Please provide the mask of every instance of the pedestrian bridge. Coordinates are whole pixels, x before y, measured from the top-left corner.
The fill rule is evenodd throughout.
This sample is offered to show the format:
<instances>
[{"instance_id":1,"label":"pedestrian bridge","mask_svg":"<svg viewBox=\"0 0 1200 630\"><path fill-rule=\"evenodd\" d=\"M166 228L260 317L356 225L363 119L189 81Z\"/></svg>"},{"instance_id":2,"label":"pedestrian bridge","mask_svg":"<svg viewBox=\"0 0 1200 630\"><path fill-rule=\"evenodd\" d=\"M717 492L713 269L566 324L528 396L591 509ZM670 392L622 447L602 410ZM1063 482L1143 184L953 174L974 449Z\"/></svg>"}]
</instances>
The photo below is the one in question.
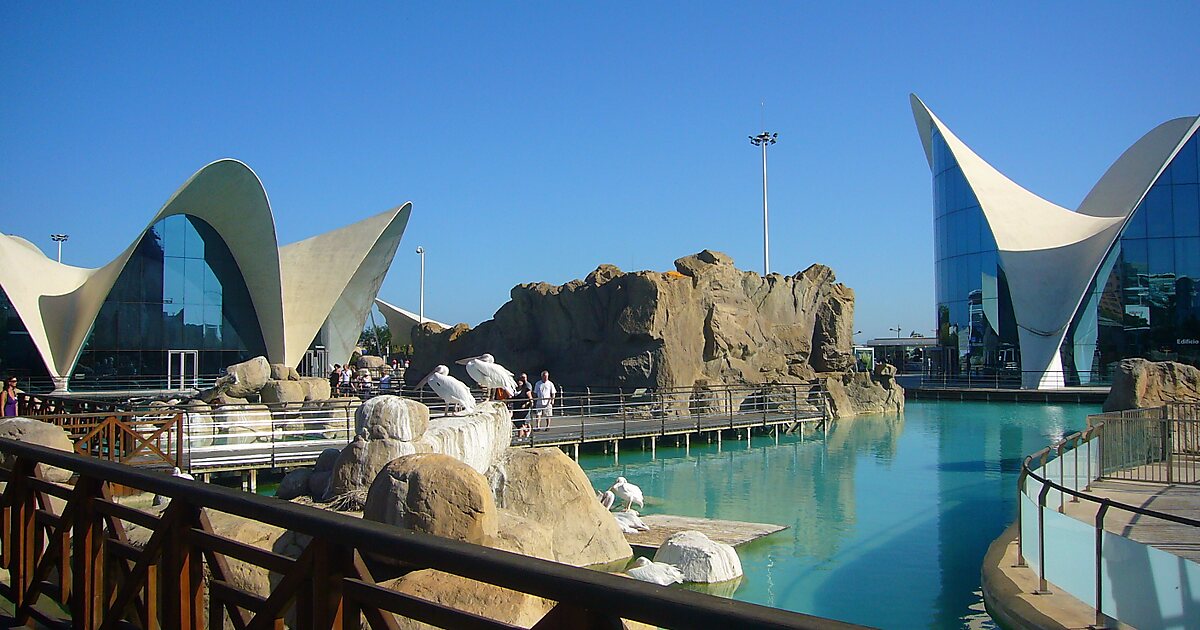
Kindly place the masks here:
<instances>
[{"instance_id":1,"label":"pedestrian bridge","mask_svg":"<svg viewBox=\"0 0 1200 630\"><path fill-rule=\"evenodd\" d=\"M176 467L193 474L233 471L251 472L246 483L253 483L253 471L312 465L323 450L344 447L355 435L354 413L364 400L380 392L365 392L359 397L300 403L229 405L200 413L189 407L160 404L132 410L95 410L71 413L66 405L43 398L29 401L30 409L53 412L29 416L62 426L72 437L77 453L136 466L156 468ZM615 455L623 440L635 440L653 450L661 438L673 438L687 446L694 435L718 441L760 430L777 434L805 427L824 428L830 415L825 393L803 384L759 384L664 390L637 389L564 388L544 429L525 432L514 430L512 445L519 447L551 446L569 449L576 457L581 444L601 442L611 444ZM429 393L405 389L393 392L428 404L433 419L447 413L444 403Z\"/></svg>"}]
</instances>

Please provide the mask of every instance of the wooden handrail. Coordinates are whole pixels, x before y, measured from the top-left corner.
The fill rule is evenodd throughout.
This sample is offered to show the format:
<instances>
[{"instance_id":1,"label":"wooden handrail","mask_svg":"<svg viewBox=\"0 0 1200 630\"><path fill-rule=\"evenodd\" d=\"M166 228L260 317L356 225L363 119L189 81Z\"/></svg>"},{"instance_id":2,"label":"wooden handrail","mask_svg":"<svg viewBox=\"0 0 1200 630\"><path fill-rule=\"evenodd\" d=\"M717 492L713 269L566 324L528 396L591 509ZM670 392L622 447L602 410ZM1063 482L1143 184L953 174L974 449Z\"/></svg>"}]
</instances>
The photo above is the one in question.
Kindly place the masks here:
<instances>
[{"instance_id":1,"label":"wooden handrail","mask_svg":"<svg viewBox=\"0 0 1200 630\"><path fill-rule=\"evenodd\" d=\"M311 507L0 438L0 452L16 457L15 469L0 476L11 480L4 494L4 559L11 572L9 594L18 607L18 621L30 615L31 593L41 587L37 568L56 559L30 540L61 540L75 532L69 572L75 583L66 602L79 628L112 623L129 612L130 606L103 607L106 592L133 606L142 618L151 614L158 588L163 587L164 625L198 630L202 626L201 589L229 613L236 627L276 626L268 619L281 619L290 606L300 615L314 614L315 627L343 627L339 621L356 626L360 610L372 627L388 627L393 610L384 606L384 598L356 596L376 585L359 560L360 549L399 559L415 567L429 568L559 602L538 627L571 627L581 619L605 627L622 627L621 617L669 628L846 628L846 623L682 590L656 586L626 578L406 530ZM291 570L265 601L231 593L219 547L243 543L217 538L208 525L204 510L216 510L311 536L313 540L294 566L312 563L311 570ZM115 483L168 497L172 500L140 558L130 566L121 560L122 571L103 571L105 550L95 537L124 532L118 520L96 510L97 505L108 502L103 485ZM32 516L35 496L29 484L20 481L36 474L36 463L74 471L78 480L60 528L37 533ZM466 614L428 602L408 602L405 612L426 610L419 619L430 621ZM216 589L202 585L200 564L204 561L218 584ZM238 556L263 561L261 548ZM257 611L240 607L253 601ZM160 585L147 576L161 576Z\"/></svg>"}]
</instances>

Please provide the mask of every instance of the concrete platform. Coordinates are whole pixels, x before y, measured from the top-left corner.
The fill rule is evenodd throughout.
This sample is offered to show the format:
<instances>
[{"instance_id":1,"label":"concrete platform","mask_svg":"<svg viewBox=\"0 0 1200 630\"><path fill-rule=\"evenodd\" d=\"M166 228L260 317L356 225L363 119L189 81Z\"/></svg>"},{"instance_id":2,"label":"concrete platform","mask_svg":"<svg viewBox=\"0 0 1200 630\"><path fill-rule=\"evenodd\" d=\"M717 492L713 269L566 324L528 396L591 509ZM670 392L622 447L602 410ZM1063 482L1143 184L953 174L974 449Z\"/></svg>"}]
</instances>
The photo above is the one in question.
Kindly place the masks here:
<instances>
[{"instance_id":1,"label":"concrete platform","mask_svg":"<svg viewBox=\"0 0 1200 630\"><path fill-rule=\"evenodd\" d=\"M669 515L644 515L640 518L650 527L649 531L625 535L630 545L641 551L655 551L671 536L681 531L689 530L702 532L712 540L736 547L788 528L780 525L722 520Z\"/></svg>"}]
</instances>

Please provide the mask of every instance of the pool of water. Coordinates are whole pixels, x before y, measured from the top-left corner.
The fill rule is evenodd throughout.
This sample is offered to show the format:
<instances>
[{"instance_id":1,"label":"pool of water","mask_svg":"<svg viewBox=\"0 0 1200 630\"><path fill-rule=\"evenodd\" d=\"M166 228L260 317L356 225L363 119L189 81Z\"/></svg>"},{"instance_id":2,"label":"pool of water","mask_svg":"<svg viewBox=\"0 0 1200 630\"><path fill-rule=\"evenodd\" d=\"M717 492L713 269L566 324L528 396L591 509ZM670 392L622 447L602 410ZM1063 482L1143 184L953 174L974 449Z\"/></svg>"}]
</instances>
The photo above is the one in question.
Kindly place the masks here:
<instances>
[{"instance_id":1,"label":"pool of water","mask_svg":"<svg viewBox=\"0 0 1200 630\"><path fill-rule=\"evenodd\" d=\"M868 416L835 422L828 435L782 436L778 444L769 436L724 441L722 445L693 442L690 449L659 447L654 455L623 444L616 463L612 454L584 453L579 460L598 490L608 487L620 474L641 487L648 498L643 512L782 524L789 528L738 548L745 575L733 598L883 628L953 628L990 626L979 594L980 568L987 547L1015 517L1015 483L1021 459L1060 437L1083 428L1088 413L1099 413L1099 405L912 401L903 415Z\"/></svg>"}]
</instances>

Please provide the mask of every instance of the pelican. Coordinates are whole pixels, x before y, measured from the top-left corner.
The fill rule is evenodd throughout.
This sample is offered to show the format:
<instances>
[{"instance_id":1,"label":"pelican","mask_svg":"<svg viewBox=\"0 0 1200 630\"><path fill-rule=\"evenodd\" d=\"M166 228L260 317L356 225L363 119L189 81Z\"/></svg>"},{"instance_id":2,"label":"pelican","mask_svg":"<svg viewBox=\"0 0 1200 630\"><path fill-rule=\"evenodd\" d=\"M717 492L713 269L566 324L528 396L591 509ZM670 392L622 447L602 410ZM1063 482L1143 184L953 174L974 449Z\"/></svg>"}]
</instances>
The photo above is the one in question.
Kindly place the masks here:
<instances>
[{"instance_id":1,"label":"pelican","mask_svg":"<svg viewBox=\"0 0 1200 630\"><path fill-rule=\"evenodd\" d=\"M615 503L615 496L611 491L597 492L597 497L602 506L607 510L611 510L612 505Z\"/></svg>"},{"instance_id":2,"label":"pelican","mask_svg":"<svg viewBox=\"0 0 1200 630\"><path fill-rule=\"evenodd\" d=\"M447 405L459 405L467 411L473 411L475 407L475 401L468 387L457 379L449 375L449 369L444 365L437 365L433 371L416 384L415 389L420 390L427 382L430 387Z\"/></svg>"},{"instance_id":3,"label":"pelican","mask_svg":"<svg viewBox=\"0 0 1200 630\"><path fill-rule=\"evenodd\" d=\"M488 391L489 399L493 389L503 388L507 390L510 396L515 392L517 386L512 372L494 361L494 356L486 353L478 356L458 360L456 363L464 366L471 378Z\"/></svg>"},{"instance_id":4,"label":"pelican","mask_svg":"<svg viewBox=\"0 0 1200 630\"><path fill-rule=\"evenodd\" d=\"M643 493L639 487L629 482L622 476L617 478L616 483L608 490L614 493L616 498L627 502L625 510L630 510L635 502L638 504L639 509L644 507Z\"/></svg>"},{"instance_id":5,"label":"pelican","mask_svg":"<svg viewBox=\"0 0 1200 630\"><path fill-rule=\"evenodd\" d=\"M615 518L624 532L627 527L633 529L635 532L646 531L650 529L640 518L637 512L632 510L620 511L613 514Z\"/></svg>"},{"instance_id":6,"label":"pelican","mask_svg":"<svg viewBox=\"0 0 1200 630\"><path fill-rule=\"evenodd\" d=\"M173 467L171 474L174 477L180 478L188 480L194 480L194 476L188 473L183 473L179 467Z\"/></svg>"},{"instance_id":7,"label":"pelican","mask_svg":"<svg viewBox=\"0 0 1200 630\"><path fill-rule=\"evenodd\" d=\"M638 580L665 586L675 583L680 583L684 582L682 572L675 566L665 563L652 561L644 557L638 557L625 573Z\"/></svg>"}]
</instances>

